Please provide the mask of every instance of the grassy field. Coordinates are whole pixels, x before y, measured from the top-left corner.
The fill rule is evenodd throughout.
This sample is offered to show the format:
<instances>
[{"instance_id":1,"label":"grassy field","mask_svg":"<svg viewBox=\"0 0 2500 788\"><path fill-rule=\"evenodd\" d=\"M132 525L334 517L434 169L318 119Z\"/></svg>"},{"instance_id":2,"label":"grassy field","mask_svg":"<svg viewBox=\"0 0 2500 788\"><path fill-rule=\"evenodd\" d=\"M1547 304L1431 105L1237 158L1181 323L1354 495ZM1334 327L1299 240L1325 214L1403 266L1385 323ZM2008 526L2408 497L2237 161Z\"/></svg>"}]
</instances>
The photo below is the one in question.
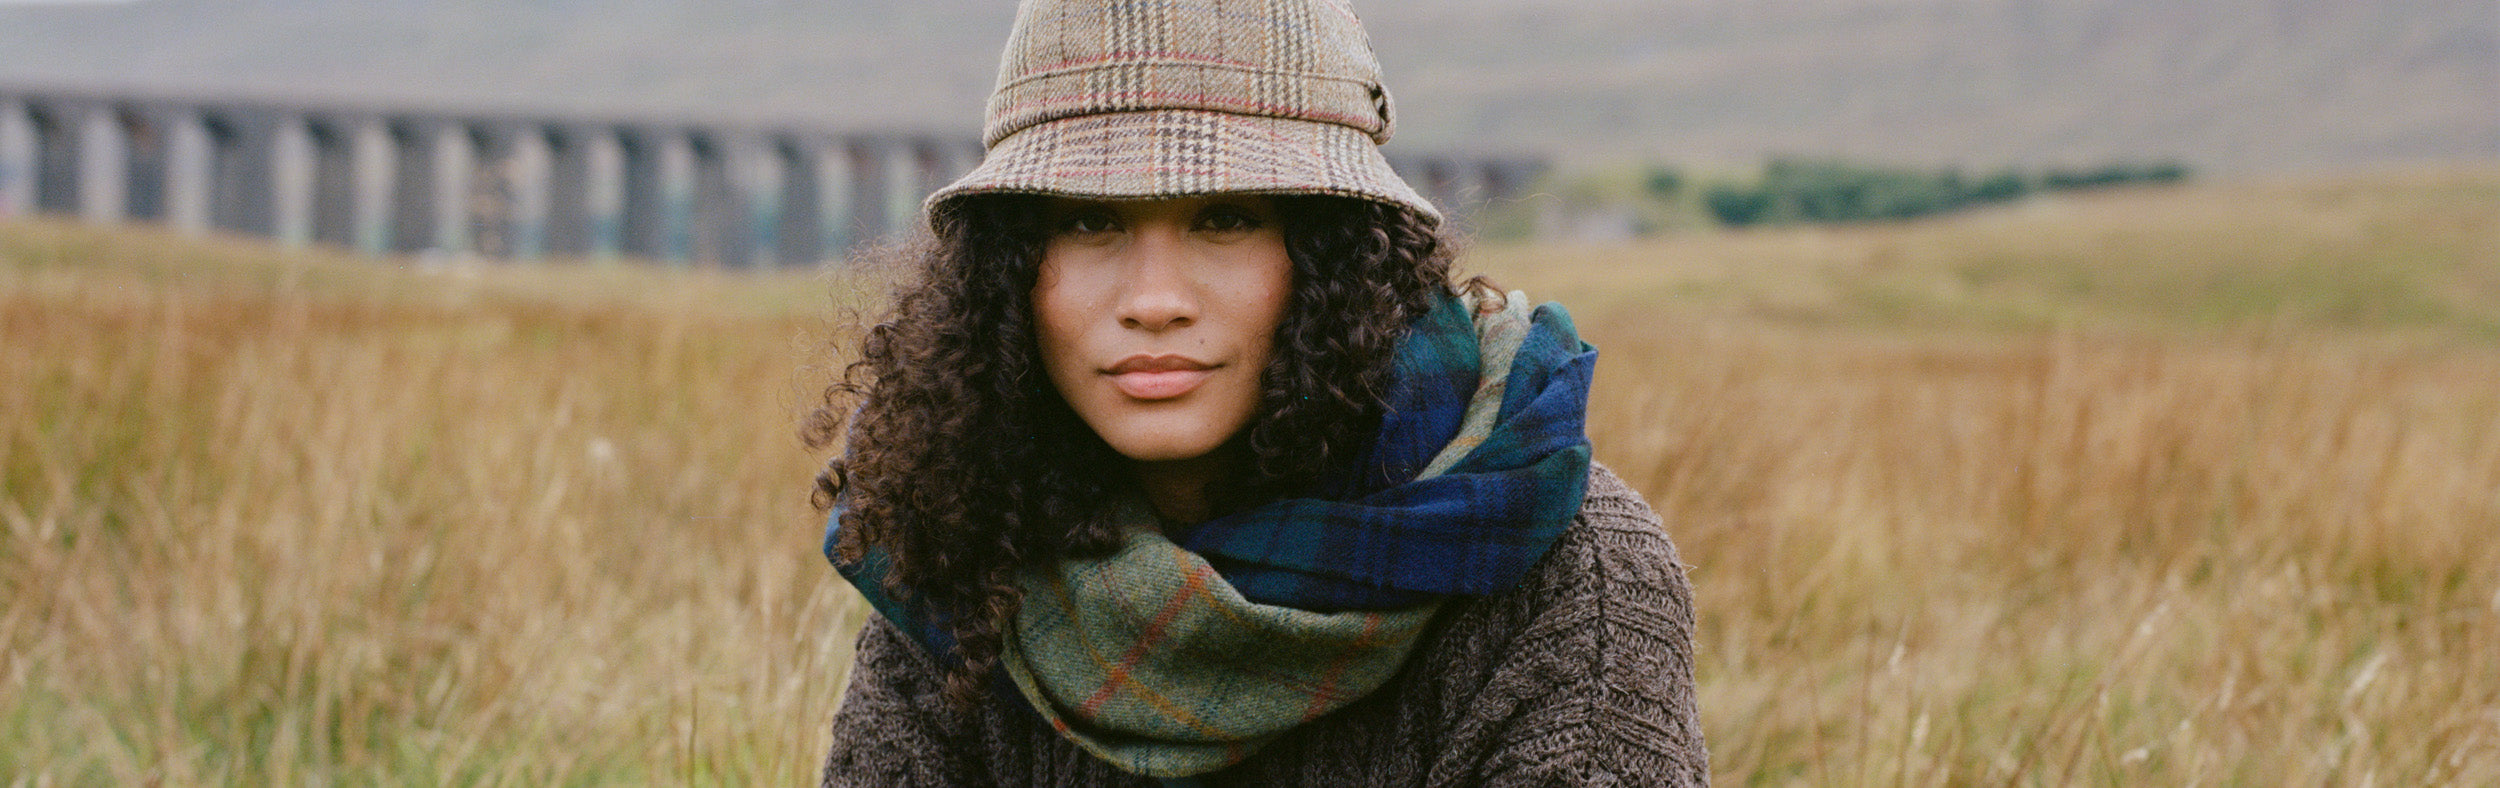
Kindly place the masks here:
<instances>
[{"instance_id":1,"label":"grassy field","mask_svg":"<svg viewBox=\"0 0 2500 788\"><path fill-rule=\"evenodd\" d=\"M2488 169L2106 193L1915 225L1685 236L1617 248L1481 248L1470 261L1510 285L1571 303L1604 353L1591 426L1600 457L1646 493L1686 555L1699 598L1701 698L1719 780L1731 784L2492 784L2500 781L2500 271L2500 172ZM564 266L422 271L252 245L14 220L0 232L0 784L803 784L811 780L862 608L822 564L795 420L831 361L817 348L862 288L836 277Z\"/></svg>"}]
</instances>

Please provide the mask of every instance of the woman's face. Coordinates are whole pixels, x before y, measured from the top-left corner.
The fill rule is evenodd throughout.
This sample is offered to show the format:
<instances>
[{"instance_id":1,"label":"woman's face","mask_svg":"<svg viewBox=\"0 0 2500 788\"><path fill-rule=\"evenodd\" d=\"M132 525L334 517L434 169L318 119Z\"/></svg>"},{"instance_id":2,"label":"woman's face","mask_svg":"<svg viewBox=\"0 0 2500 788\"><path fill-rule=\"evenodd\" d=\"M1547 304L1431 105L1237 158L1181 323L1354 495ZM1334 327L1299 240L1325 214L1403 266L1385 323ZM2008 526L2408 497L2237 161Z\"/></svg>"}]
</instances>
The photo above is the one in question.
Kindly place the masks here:
<instances>
[{"instance_id":1,"label":"woman's face","mask_svg":"<svg viewBox=\"0 0 2500 788\"><path fill-rule=\"evenodd\" d=\"M1054 198L1048 207L1051 231L1032 296L1041 358L1055 387L1079 417L1114 450L1139 463L1179 463L1206 458L1249 424L1261 400L1262 377L1292 283L1292 267L1270 200L1253 194L1105 202Z\"/></svg>"}]
</instances>

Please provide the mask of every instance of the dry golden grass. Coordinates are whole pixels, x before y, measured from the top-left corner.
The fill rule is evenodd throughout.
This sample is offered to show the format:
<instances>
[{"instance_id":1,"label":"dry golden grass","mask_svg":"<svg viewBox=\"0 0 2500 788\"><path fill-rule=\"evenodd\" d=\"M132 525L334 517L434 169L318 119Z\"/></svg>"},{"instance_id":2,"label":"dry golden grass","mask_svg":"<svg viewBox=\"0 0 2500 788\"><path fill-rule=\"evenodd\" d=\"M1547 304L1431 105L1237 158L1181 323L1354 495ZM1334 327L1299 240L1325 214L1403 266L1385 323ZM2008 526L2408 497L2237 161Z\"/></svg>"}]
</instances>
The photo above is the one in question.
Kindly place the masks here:
<instances>
[{"instance_id":1,"label":"dry golden grass","mask_svg":"<svg viewBox=\"0 0 2500 788\"><path fill-rule=\"evenodd\" d=\"M1592 429L1601 455L1650 496L1687 553L1701 604L1703 704L1723 777L1814 784L2490 784L2500 771L2500 461L2500 353L2377 349L2267 340L2200 346L2063 336L1966 344L1718 333L1698 328L1613 340L1620 357L1654 360L1646 370L1609 369Z\"/></svg>"},{"instance_id":2,"label":"dry golden grass","mask_svg":"<svg viewBox=\"0 0 2500 788\"><path fill-rule=\"evenodd\" d=\"M812 551L806 486L815 466L793 440L807 318L745 316L753 305L786 299L824 312L828 287L807 277L746 281L684 272L549 270L427 276L320 258L254 259L268 252L39 225L9 227L0 356L5 545L0 547L0 773L92 784L496 783L791 783L813 766L859 612Z\"/></svg>"},{"instance_id":3,"label":"dry golden grass","mask_svg":"<svg viewBox=\"0 0 2500 788\"><path fill-rule=\"evenodd\" d=\"M1572 303L1604 353L1591 421L1599 456L1650 496L1694 569L1704 721L1722 782L1775 784L2500 784L2500 290L2500 173L2481 171L2110 195L1908 227L1699 236L1612 249L1486 249L1474 259L1509 284ZM818 278L558 266L427 274L261 248L20 222L0 226L0 776L25 784L791 784L811 779L861 610L814 553L818 526L804 499L816 462L796 446L792 427L826 361L814 355L837 284Z\"/></svg>"}]
</instances>

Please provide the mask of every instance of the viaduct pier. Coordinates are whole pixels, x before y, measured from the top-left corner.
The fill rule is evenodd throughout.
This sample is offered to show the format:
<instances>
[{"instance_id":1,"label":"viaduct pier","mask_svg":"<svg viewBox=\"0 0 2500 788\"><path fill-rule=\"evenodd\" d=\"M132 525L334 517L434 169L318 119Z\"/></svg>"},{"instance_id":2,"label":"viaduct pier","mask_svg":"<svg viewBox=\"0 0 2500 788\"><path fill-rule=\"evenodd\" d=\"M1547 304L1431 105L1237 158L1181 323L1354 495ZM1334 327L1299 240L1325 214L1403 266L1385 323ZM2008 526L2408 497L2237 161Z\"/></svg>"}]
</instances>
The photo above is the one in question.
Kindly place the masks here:
<instances>
[{"instance_id":1,"label":"viaduct pier","mask_svg":"<svg viewBox=\"0 0 2500 788\"><path fill-rule=\"evenodd\" d=\"M861 244L913 229L922 198L977 164L983 151L975 137L624 117L586 117L171 97L0 87L0 216L39 212L99 223L148 222L194 233L223 232L267 237L287 245L325 244L370 255L411 254L497 259L628 258L737 267L817 265ZM1448 214L1463 218L1490 201L1520 196L1547 165L1533 158L1391 154L1392 165Z\"/></svg>"}]
</instances>

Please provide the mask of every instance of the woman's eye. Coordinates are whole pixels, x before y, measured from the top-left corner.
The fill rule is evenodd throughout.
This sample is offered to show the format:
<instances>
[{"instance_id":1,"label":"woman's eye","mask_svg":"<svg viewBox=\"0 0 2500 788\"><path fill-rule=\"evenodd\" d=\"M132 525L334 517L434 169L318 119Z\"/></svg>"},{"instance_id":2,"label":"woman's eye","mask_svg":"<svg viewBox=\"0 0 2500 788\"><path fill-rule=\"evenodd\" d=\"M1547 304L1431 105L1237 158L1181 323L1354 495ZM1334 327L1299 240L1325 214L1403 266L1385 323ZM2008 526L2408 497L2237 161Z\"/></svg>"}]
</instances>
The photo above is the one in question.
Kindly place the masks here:
<instances>
[{"instance_id":1,"label":"woman's eye","mask_svg":"<svg viewBox=\"0 0 2500 788\"><path fill-rule=\"evenodd\" d=\"M1199 222L1199 229L1206 231L1220 233L1229 233L1244 232L1257 229L1263 224L1257 217L1246 211L1236 208L1218 208L1203 215Z\"/></svg>"},{"instance_id":2,"label":"woman's eye","mask_svg":"<svg viewBox=\"0 0 2500 788\"><path fill-rule=\"evenodd\" d=\"M1110 232L1117 229L1117 225L1109 216L1098 213L1079 213L1062 220L1058 229L1061 234L1093 234Z\"/></svg>"}]
</instances>

